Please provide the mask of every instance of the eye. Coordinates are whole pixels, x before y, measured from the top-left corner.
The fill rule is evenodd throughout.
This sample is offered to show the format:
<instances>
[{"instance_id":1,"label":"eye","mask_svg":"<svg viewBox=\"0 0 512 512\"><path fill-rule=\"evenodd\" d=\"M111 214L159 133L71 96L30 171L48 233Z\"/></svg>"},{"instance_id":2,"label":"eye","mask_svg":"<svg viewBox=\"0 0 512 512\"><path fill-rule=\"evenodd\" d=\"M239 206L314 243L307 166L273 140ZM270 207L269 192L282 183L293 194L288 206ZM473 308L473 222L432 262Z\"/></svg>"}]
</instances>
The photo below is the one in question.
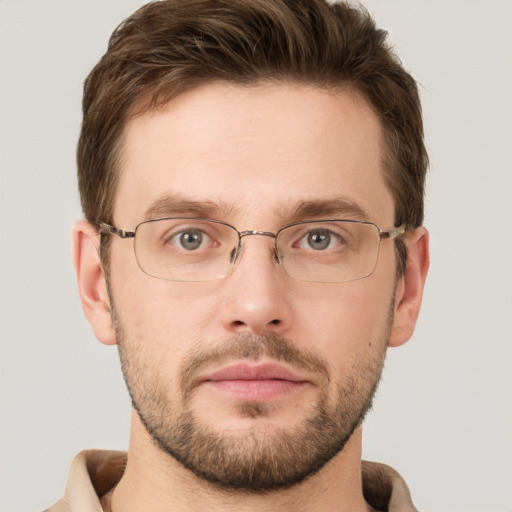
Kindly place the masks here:
<instances>
[{"instance_id":1,"label":"eye","mask_svg":"<svg viewBox=\"0 0 512 512\"><path fill-rule=\"evenodd\" d=\"M183 230L174 235L170 240L172 244L188 251L194 251L206 245L209 240L208 235L202 231L198 229L186 229L188 230Z\"/></svg>"},{"instance_id":2,"label":"eye","mask_svg":"<svg viewBox=\"0 0 512 512\"><path fill-rule=\"evenodd\" d=\"M317 251L321 251L334 248L343 245L343 240L339 235L328 229L316 229L308 231L297 243L296 246L300 248L312 249Z\"/></svg>"}]
</instances>

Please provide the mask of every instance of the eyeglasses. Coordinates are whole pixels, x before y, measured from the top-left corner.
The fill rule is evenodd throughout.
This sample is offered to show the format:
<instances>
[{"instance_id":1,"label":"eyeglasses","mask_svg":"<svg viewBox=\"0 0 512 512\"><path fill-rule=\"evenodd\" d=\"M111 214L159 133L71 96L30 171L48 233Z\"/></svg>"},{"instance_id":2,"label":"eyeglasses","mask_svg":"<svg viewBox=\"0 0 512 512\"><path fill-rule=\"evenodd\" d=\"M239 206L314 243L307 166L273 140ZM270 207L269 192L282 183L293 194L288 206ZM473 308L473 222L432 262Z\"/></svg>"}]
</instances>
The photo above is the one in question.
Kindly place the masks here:
<instances>
[{"instance_id":1,"label":"eyeglasses","mask_svg":"<svg viewBox=\"0 0 512 512\"><path fill-rule=\"evenodd\" d=\"M134 231L126 231L105 223L100 224L99 233L104 234L114 234L124 239L133 238L136 259L141 270L150 276L164 280L192 282L220 279L230 274L243 249L242 238L254 235L275 238L274 257L288 276L297 280L313 282L344 282L362 279L371 275L376 267L381 240L394 239L406 231L405 224L384 232L374 223L364 221L331 219L299 222L282 227L275 233L260 231L239 231L234 227L221 221L199 218L169 217L147 220L137 225Z\"/></svg>"}]
</instances>

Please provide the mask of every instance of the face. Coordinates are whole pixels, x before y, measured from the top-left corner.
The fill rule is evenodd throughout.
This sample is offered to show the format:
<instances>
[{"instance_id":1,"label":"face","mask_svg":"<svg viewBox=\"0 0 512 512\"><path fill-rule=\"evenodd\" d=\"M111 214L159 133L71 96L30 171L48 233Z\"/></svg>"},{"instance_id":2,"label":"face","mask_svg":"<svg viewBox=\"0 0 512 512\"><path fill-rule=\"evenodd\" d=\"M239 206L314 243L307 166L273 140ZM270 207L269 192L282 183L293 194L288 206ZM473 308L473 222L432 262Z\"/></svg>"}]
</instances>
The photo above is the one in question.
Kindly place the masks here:
<instances>
[{"instance_id":1,"label":"face","mask_svg":"<svg viewBox=\"0 0 512 512\"><path fill-rule=\"evenodd\" d=\"M131 240L112 239L110 293L125 380L142 423L161 449L199 476L224 487L260 491L293 485L318 470L339 453L367 411L379 379L393 317L395 281L394 243L382 241L377 267L369 278L343 283L314 283L290 279L274 257L274 238L264 236L243 237L243 250L227 277L205 282L179 282L156 279L139 270ZM163 109L133 119L126 128L121 176L115 202L114 224L129 230L148 217L182 216L203 217L226 222L240 230L276 231L292 222L333 218L368 220L387 230L393 226L393 200L383 181L381 133L377 117L356 93L331 93L321 89L288 84L246 87L214 83L180 95Z\"/></svg>"}]
</instances>

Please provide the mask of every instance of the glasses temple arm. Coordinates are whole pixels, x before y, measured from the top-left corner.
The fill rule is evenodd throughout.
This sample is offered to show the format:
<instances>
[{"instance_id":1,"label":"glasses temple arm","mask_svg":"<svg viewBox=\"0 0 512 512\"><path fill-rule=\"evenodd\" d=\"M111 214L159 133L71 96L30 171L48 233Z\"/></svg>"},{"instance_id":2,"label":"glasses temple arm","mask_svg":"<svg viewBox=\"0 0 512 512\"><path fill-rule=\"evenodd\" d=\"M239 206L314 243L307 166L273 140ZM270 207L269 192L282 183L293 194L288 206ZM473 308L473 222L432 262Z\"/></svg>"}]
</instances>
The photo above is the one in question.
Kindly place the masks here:
<instances>
[{"instance_id":1,"label":"glasses temple arm","mask_svg":"<svg viewBox=\"0 0 512 512\"><path fill-rule=\"evenodd\" d=\"M99 234L114 234L124 239L127 238L135 238L135 231L127 231L123 229L120 229L108 224L104 223L100 223L99 228Z\"/></svg>"},{"instance_id":2,"label":"glasses temple arm","mask_svg":"<svg viewBox=\"0 0 512 512\"><path fill-rule=\"evenodd\" d=\"M380 232L380 236L381 240L384 239L393 239L401 235L406 232L406 224L402 224L401 226L393 228L393 229L386 231L384 231Z\"/></svg>"}]
</instances>

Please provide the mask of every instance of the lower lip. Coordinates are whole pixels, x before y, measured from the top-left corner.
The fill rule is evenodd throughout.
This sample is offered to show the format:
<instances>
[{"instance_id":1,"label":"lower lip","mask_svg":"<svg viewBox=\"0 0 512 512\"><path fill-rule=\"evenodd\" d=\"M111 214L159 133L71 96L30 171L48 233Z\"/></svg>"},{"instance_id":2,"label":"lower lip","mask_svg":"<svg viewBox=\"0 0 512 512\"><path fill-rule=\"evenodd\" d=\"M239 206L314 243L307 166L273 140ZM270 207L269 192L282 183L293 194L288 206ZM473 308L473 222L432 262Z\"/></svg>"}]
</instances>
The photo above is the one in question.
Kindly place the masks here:
<instances>
[{"instance_id":1,"label":"lower lip","mask_svg":"<svg viewBox=\"0 0 512 512\"><path fill-rule=\"evenodd\" d=\"M293 392L303 387L306 382L300 382L277 379L269 379L267 380L229 380L207 381L208 386L213 388L218 391L233 395L239 399L249 401L264 401L275 398L279 396Z\"/></svg>"}]
</instances>

